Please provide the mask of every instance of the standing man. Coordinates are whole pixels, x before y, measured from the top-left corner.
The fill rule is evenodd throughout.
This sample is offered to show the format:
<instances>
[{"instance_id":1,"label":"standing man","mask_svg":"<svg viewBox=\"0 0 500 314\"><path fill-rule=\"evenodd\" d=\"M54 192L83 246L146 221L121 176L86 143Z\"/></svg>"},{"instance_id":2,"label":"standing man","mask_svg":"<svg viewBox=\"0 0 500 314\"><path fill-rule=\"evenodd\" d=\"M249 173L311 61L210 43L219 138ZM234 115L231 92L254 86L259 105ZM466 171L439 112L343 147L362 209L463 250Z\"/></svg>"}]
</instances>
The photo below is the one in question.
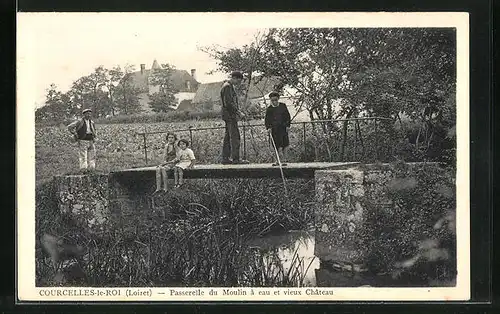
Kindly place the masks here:
<instances>
[{"instance_id":1,"label":"standing man","mask_svg":"<svg viewBox=\"0 0 500 314\"><path fill-rule=\"evenodd\" d=\"M248 164L248 161L240 159L240 134L238 126L238 120L244 119L245 115L240 111L237 94L234 86L241 84L243 77L241 72L236 71L231 73L231 77L229 81L225 82L222 86L220 94L221 98L222 118L225 122L225 135L223 144L222 159L222 164Z\"/></svg>"},{"instance_id":2,"label":"standing man","mask_svg":"<svg viewBox=\"0 0 500 314\"><path fill-rule=\"evenodd\" d=\"M83 119L75 121L68 126L68 130L72 133L75 141L78 145L78 154L79 160L80 170L91 169L96 169L96 159L95 146L94 142L96 137L95 126L94 121L91 120L92 109L85 109L82 111Z\"/></svg>"}]
</instances>

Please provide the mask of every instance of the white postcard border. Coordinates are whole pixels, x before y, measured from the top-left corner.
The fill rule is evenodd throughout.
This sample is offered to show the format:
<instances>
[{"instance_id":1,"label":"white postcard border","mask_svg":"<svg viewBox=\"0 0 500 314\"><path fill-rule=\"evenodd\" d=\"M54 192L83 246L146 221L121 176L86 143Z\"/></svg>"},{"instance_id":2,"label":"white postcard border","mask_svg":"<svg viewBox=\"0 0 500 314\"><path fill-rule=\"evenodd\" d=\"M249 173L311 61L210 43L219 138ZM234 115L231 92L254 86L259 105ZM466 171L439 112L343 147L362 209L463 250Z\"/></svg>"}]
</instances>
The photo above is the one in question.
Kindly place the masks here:
<instances>
[{"instance_id":1,"label":"white postcard border","mask_svg":"<svg viewBox=\"0 0 500 314\"><path fill-rule=\"evenodd\" d=\"M368 12L366 13L18 13L17 52L17 206L17 295L20 301L240 301L390 301L429 301L468 300L470 296L470 227L469 206L470 202L469 187L470 183L469 170L469 13L451 12L424 12L412 13ZM369 287L353 288L154 288L59 288L35 287L35 150L34 105L28 101L30 91L26 88L34 78L30 70L30 65L44 60L38 60L25 52L35 49L32 44L37 30L29 27L31 19L59 19L66 20L104 18L111 21L128 20L132 24L144 18L186 18L188 14L191 21L202 24L210 21L243 28L292 27L456 27L457 41L457 175L456 179L457 197L457 274L456 287L444 288L376 288ZM203 291L205 295L171 295L171 289L178 291ZM223 289L234 291L246 291L247 295L224 295ZM307 293L307 289L321 291L332 295L316 295ZM301 291L301 296L286 295L285 291ZM260 296L258 291L270 291L270 295ZM211 290L219 291L217 296L209 294ZM142 296L130 294L134 292L146 294Z\"/></svg>"}]
</instances>

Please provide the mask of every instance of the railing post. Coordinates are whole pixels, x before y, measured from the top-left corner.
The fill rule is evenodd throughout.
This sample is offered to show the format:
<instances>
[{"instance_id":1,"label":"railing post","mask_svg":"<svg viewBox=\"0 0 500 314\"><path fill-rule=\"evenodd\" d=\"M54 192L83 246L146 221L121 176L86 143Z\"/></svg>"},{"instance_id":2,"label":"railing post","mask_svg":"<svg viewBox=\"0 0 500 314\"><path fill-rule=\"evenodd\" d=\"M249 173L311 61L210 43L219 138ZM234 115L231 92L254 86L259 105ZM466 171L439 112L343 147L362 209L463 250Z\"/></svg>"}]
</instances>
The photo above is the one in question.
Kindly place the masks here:
<instances>
[{"instance_id":1,"label":"railing post","mask_svg":"<svg viewBox=\"0 0 500 314\"><path fill-rule=\"evenodd\" d=\"M361 146L361 159L363 159L364 160L366 156L365 152L365 148L362 133L361 128L358 120L356 124L357 128L358 136Z\"/></svg>"},{"instance_id":2,"label":"railing post","mask_svg":"<svg viewBox=\"0 0 500 314\"><path fill-rule=\"evenodd\" d=\"M354 144L353 161L358 161L356 160L357 144L357 120L355 120L354 123Z\"/></svg>"},{"instance_id":3,"label":"railing post","mask_svg":"<svg viewBox=\"0 0 500 314\"><path fill-rule=\"evenodd\" d=\"M246 160L247 158L246 141L246 126L247 125L243 124L243 159Z\"/></svg>"},{"instance_id":4,"label":"railing post","mask_svg":"<svg viewBox=\"0 0 500 314\"><path fill-rule=\"evenodd\" d=\"M374 119L375 127L375 155L377 163L379 161L378 148L379 139L378 128L378 119L376 118Z\"/></svg>"},{"instance_id":5,"label":"railing post","mask_svg":"<svg viewBox=\"0 0 500 314\"><path fill-rule=\"evenodd\" d=\"M190 143L191 147L193 144L193 133L192 128L194 127L190 126L189 127Z\"/></svg>"},{"instance_id":6,"label":"railing post","mask_svg":"<svg viewBox=\"0 0 500 314\"><path fill-rule=\"evenodd\" d=\"M306 147L306 122L302 122L303 136L303 149L304 157L304 161L306 161L307 152Z\"/></svg>"},{"instance_id":7,"label":"railing post","mask_svg":"<svg viewBox=\"0 0 500 314\"><path fill-rule=\"evenodd\" d=\"M146 133L143 133L143 141L144 149L145 161L145 165L149 164L148 163L147 148L146 137Z\"/></svg>"}]
</instances>

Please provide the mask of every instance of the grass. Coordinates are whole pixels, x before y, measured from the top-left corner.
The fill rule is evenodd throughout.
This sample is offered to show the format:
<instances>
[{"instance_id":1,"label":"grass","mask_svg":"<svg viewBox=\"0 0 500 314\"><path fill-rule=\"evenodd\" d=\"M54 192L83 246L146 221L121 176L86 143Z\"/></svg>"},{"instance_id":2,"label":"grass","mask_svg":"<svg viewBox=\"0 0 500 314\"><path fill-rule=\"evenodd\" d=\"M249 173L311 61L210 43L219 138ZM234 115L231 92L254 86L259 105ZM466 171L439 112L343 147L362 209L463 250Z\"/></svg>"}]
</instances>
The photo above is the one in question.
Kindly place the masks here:
<instances>
[{"instance_id":1,"label":"grass","mask_svg":"<svg viewBox=\"0 0 500 314\"><path fill-rule=\"evenodd\" d=\"M201 180L197 182L193 180L189 185L189 190L164 194L159 206L152 210L138 210L116 213L106 231L101 235L90 234L76 227L68 217L61 215L57 210L51 183L46 183L37 187L37 239L44 234L52 234L62 238L67 243L84 247L86 253L79 261L82 276L67 281L62 283L55 280L57 274L45 253L37 246L37 286L55 285L124 286L302 286L307 268L302 257L295 254L291 267L285 267L277 253L267 250L256 250L249 245L249 240L255 237L291 229L303 229L312 221L313 213L310 201L314 192L314 184L309 180L297 180L290 183L290 187L297 192L289 199L284 198L279 180ZM199 195L195 203L191 195Z\"/></svg>"}]
</instances>

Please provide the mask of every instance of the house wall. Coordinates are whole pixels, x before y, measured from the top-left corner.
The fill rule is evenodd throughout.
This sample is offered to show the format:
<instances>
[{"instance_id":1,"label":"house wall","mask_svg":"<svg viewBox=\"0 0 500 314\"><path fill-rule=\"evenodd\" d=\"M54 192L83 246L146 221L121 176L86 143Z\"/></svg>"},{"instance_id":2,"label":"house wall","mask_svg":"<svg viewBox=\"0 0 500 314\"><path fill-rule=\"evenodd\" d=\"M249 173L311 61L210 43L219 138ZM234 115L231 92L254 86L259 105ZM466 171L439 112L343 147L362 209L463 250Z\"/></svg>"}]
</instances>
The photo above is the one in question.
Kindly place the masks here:
<instances>
[{"instance_id":1,"label":"house wall","mask_svg":"<svg viewBox=\"0 0 500 314\"><path fill-rule=\"evenodd\" d=\"M149 97L148 93L143 93L139 94L139 101L142 111L142 113L149 114L155 113L151 110L151 109L149 105ZM194 98L195 93L182 92L174 94L177 101L174 107L172 108L177 108L181 101L185 100L189 100Z\"/></svg>"},{"instance_id":2,"label":"house wall","mask_svg":"<svg viewBox=\"0 0 500 314\"><path fill-rule=\"evenodd\" d=\"M158 93L159 91L159 85L150 85L148 86L149 94L151 94Z\"/></svg>"},{"instance_id":3,"label":"house wall","mask_svg":"<svg viewBox=\"0 0 500 314\"><path fill-rule=\"evenodd\" d=\"M139 101L142 112L143 113L152 113L152 111L149 105L149 97L147 93L143 93L139 94Z\"/></svg>"},{"instance_id":4,"label":"house wall","mask_svg":"<svg viewBox=\"0 0 500 314\"><path fill-rule=\"evenodd\" d=\"M292 118L295 117L293 121L296 122L303 122L310 121L309 115L306 110L301 110L300 112L294 107L293 103L293 99L288 97L280 98L280 102L282 102L286 104ZM198 103L193 105L201 110L206 111L221 111L221 105L219 101L214 101L216 102L212 102ZM253 105L258 105L265 108L270 105L270 100L262 97L263 98L258 98L250 99L249 102Z\"/></svg>"},{"instance_id":5,"label":"house wall","mask_svg":"<svg viewBox=\"0 0 500 314\"><path fill-rule=\"evenodd\" d=\"M294 122L305 122L310 121L309 115L307 111L305 110L301 110L299 111L294 105L294 99L291 97L281 97L279 101L286 104L288 106L287 107ZM265 108L270 105L270 100L266 97L260 97L262 98L258 98L252 99L250 100L252 104L257 104L264 108Z\"/></svg>"},{"instance_id":6,"label":"house wall","mask_svg":"<svg viewBox=\"0 0 500 314\"><path fill-rule=\"evenodd\" d=\"M180 93L176 93L175 96L177 100L177 104L184 100L192 100L194 97L196 93L192 92L178 92Z\"/></svg>"}]
</instances>

